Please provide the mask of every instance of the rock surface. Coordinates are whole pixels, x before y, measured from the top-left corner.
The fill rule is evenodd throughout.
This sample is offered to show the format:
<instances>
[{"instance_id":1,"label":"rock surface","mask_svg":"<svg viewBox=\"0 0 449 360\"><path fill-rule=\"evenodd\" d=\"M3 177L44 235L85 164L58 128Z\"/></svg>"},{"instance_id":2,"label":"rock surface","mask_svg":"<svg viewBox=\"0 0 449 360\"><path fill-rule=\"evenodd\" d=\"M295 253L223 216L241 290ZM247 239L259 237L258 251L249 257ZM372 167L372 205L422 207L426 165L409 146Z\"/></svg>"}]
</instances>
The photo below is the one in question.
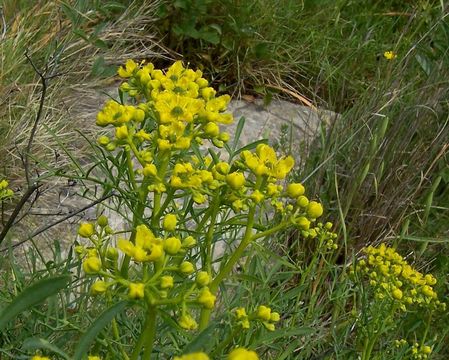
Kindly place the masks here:
<instances>
[{"instance_id":1,"label":"rock surface","mask_svg":"<svg viewBox=\"0 0 449 360\"><path fill-rule=\"evenodd\" d=\"M231 134L232 139L240 118L245 117L245 124L238 145L242 146L260 139L268 139L269 143L282 146L281 138L287 136L288 143L297 146L310 143L314 139L321 124L328 124L332 121L335 114L329 111L318 110L281 100L275 100L265 107L262 100L257 100L250 102L239 100L233 100L227 108L234 114L235 123L223 129ZM27 223L26 229L32 228L28 235L32 233L46 225L59 219L68 214L72 214L87 205L89 201L81 196L84 190L76 184L65 181L60 184L56 184L43 192L38 202L34 205L31 217L31 223ZM47 244L41 248L45 257L52 258L49 250L54 248L54 241L60 244L63 257L76 238L77 225L82 221L92 221L98 216L96 207L91 207L39 236L36 241ZM103 104L115 90L78 97L77 105L70 109L70 115L80 117L88 121L94 122L96 114ZM106 215L110 217L111 227L117 230L126 228L126 224L121 216L114 212L106 209ZM23 249L28 248L28 244L24 244ZM47 217L41 214L50 214ZM19 240L14 238L13 243Z\"/></svg>"}]
</instances>

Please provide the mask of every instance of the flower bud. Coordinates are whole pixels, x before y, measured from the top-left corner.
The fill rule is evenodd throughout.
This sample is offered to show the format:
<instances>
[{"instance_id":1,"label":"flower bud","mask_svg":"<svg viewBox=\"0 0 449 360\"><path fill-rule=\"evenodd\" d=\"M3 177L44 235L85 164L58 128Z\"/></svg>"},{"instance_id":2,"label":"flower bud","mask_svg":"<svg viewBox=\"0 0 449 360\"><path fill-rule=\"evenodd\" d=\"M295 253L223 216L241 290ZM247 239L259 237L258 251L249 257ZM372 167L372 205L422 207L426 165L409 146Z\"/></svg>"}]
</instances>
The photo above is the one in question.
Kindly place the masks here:
<instances>
[{"instance_id":1,"label":"flower bud","mask_svg":"<svg viewBox=\"0 0 449 360\"><path fill-rule=\"evenodd\" d=\"M227 183L232 189L237 190L244 186L245 182L245 178L243 174L238 172L234 172L229 174L226 176L226 181Z\"/></svg>"},{"instance_id":2,"label":"flower bud","mask_svg":"<svg viewBox=\"0 0 449 360\"><path fill-rule=\"evenodd\" d=\"M307 197L302 195L297 198L297 202L298 206L301 206L299 207L305 208L309 205L309 201Z\"/></svg>"},{"instance_id":3,"label":"flower bud","mask_svg":"<svg viewBox=\"0 0 449 360\"><path fill-rule=\"evenodd\" d=\"M183 262L182 262L179 268L179 271L187 275L193 273L195 270L194 266L191 262L185 261Z\"/></svg>"},{"instance_id":4,"label":"flower bud","mask_svg":"<svg viewBox=\"0 0 449 360\"><path fill-rule=\"evenodd\" d=\"M146 177L152 176L153 177L157 176L157 169L155 165L153 164L147 164L143 169L143 175Z\"/></svg>"},{"instance_id":5,"label":"flower bud","mask_svg":"<svg viewBox=\"0 0 449 360\"><path fill-rule=\"evenodd\" d=\"M220 130L218 125L212 122L208 122L204 128L204 130L205 134L210 137L217 137L219 134Z\"/></svg>"},{"instance_id":6,"label":"flower bud","mask_svg":"<svg viewBox=\"0 0 449 360\"><path fill-rule=\"evenodd\" d=\"M296 225L301 229L304 230L308 230L310 227L310 221L305 217L301 216L296 219L295 220Z\"/></svg>"},{"instance_id":7,"label":"flower bud","mask_svg":"<svg viewBox=\"0 0 449 360\"><path fill-rule=\"evenodd\" d=\"M304 186L302 184L298 183L292 183L287 185L287 195L291 198L297 198L302 195L304 194L305 190Z\"/></svg>"},{"instance_id":8,"label":"flower bud","mask_svg":"<svg viewBox=\"0 0 449 360\"><path fill-rule=\"evenodd\" d=\"M108 247L106 253L106 257L111 260L115 260L118 259L119 254L117 249L113 247Z\"/></svg>"},{"instance_id":9,"label":"flower bud","mask_svg":"<svg viewBox=\"0 0 449 360\"><path fill-rule=\"evenodd\" d=\"M224 175L228 174L230 169L230 165L228 163L224 162L220 162L216 164L215 167L216 170L219 174Z\"/></svg>"},{"instance_id":10,"label":"flower bud","mask_svg":"<svg viewBox=\"0 0 449 360\"><path fill-rule=\"evenodd\" d=\"M145 286L143 283L130 283L128 286L129 292L128 290L128 294L129 298L134 299L140 299L144 298L144 294Z\"/></svg>"},{"instance_id":11,"label":"flower bud","mask_svg":"<svg viewBox=\"0 0 449 360\"><path fill-rule=\"evenodd\" d=\"M163 289L168 289L173 287L174 285L174 280L172 276L165 275L167 276L162 276L160 279L160 288Z\"/></svg>"},{"instance_id":12,"label":"flower bud","mask_svg":"<svg viewBox=\"0 0 449 360\"><path fill-rule=\"evenodd\" d=\"M185 248L190 248L194 247L197 243L197 242L193 236L187 236L182 242L182 247Z\"/></svg>"},{"instance_id":13,"label":"flower bud","mask_svg":"<svg viewBox=\"0 0 449 360\"><path fill-rule=\"evenodd\" d=\"M95 234L95 229L93 224L89 223L81 223L80 228L79 226L78 232L79 236L83 237L84 238L89 238L93 235Z\"/></svg>"},{"instance_id":14,"label":"flower bud","mask_svg":"<svg viewBox=\"0 0 449 360\"><path fill-rule=\"evenodd\" d=\"M102 215L98 217L97 222L98 225L103 228L107 226L108 224L108 218L104 215Z\"/></svg>"},{"instance_id":15,"label":"flower bud","mask_svg":"<svg viewBox=\"0 0 449 360\"><path fill-rule=\"evenodd\" d=\"M311 218L315 219L319 217L323 214L323 208L321 204L317 202L313 201L312 201L308 204L307 211L307 215Z\"/></svg>"},{"instance_id":16,"label":"flower bud","mask_svg":"<svg viewBox=\"0 0 449 360\"><path fill-rule=\"evenodd\" d=\"M101 280L99 281L95 281L97 282L93 283L90 289L91 296L92 295L99 295L107 291L107 284L105 281L101 281Z\"/></svg>"},{"instance_id":17,"label":"flower bud","mask_svg":"<svg viewBox=\"0 0 449 360\"><path fill-rule=\"evenodd\" d=\"M86 274L95 274L99 272L101 268L102 264L100 259L97 257L92 257L92 256L86 258L83 263L83 269Z\"/></svg>"},{"instance_id":18,"label":"flower bud","mask_svg":"<svg viewBox=\"0 0 449 360\"><path fill-rule=\"evenodd\" d=\"M174 255L178 253L181 248L182 245L180 239L179 239L176 237L168 237L170 238L165 239L163 243L163 247L166 252L171 255Z\"/></svg>"},{"instance_id":19,"label":"flower bud","mask_svg":"<svg viewBox=\"0 0 449 360\"><path fill-rule=\"evenodd\" d=\"M177 221L176 215L172 214L168 214L164 217L163 222L163 226L164 230L173 232L176 229Z\"/></svg>"},{"instance_id":20,"label":"flower bud","mask_svg":"<svg viewBox=\"0 0 449 360\"><path fill-rule=\"evenodd\" d=\"M280 319L280 314L276 312L272 312L270 318L271 321L274 322L278 322Z\"/></svg>"},{"instance_id":21,"label":"flower bud","mask_svg":"<svg viewBox=\"0 0 449 360\"><path fill-rule=\"evenodd\" d=\"M196 283L201 287L207 286L210 283L211 279L210 275L208 273L204 271L199 271L196 278Z\"/></svg>"},{"instance_id":22,"label":"flower bud","mask_svg":"<svg viewBox=\"0 0 449 360\"><path fill-rule=\"evenodd\" d=\"M97 143L101 146L103 146L103 147L109 144L110 142L110 140L108 136L103 136L105 135L101 136L97 139Z\"/></svg>"},{"instance_id":23,"label":"flower bud","mask_svg":"<svg viewBox=\"0 0 449 360\"><path fill-rule=\"evenodd\" d=\"M128 129L126 125L122 125L124 126L116 127L116 131L115 135L117 139L122 140L127 139L129 134L128 133Z\"/></svg>"}]
</instances>

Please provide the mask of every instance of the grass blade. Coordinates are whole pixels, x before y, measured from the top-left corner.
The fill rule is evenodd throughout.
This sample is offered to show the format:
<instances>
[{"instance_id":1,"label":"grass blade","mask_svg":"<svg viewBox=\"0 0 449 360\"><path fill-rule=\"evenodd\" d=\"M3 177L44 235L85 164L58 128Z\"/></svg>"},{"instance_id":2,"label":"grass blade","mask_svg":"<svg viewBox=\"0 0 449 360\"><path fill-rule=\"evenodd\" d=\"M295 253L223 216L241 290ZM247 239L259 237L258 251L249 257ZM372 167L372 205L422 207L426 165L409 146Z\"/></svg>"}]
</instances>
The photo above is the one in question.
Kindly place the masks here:
<instances>
[{"instance_id":1,"label":"grass blade","mask_svg":"<svg viewBox=\"0 0 449 360\"><path fill-rule=\"evenodd\" d=\"M129 301L121 301L108 309L101 314L91 325L81 338L75 350L75 353L73 357L74 360L81 360L88 350L92 342L96 339L98 334L109 324L116 315L122 311L129 305Z\"/></svg>"},{"instance_id":2,"label":"grass blade","mask_svg":"<svg viewBox=\"0 0 449 360\"><path fill-rule=\"evenodd\" d=\"M24 341L23 347L22 345L22 350L27 350L44 349L48 351L58 355L65 359L70 360L70 356L56 346L47 341L47 340L39 338L29 338Z\"/></svg>"},{"instance_id":3,"label":"grass blade","mask_svg":"<svg viewBox=\"0 0 449 360\"><path fill-rule=\"evenodd\" d=\"M18 295L0 314L0 330L4 329L10 320L14 318L24 311L40 303L49 297L55 294L60 290L67 287L70 280L70 275L64 275L63 276L59 276L41 280L30 286Z\"/></svg>"}]
</instances>

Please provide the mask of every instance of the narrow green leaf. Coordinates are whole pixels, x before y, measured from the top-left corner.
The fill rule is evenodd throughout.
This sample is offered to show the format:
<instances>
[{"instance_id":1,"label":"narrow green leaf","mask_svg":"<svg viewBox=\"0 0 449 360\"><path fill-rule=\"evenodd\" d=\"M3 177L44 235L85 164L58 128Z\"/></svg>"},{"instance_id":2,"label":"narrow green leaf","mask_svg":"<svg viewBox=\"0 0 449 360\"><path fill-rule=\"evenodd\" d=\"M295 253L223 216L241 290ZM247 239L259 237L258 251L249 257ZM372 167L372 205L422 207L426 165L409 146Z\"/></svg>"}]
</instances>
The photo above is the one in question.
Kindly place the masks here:
<instances>
[{"instance_id":1,"label":"narrow green leaf","mask_svg":"<svg viewBox=\"0 0 449 360\"><path fill-rule=\"evenodd\" d=\"M216 327L216 323L213 323L210 325L196 336L183 350L184 353L191 353L201 351L210 350L210 346L214 343L213 340L214 331Z\"/></svg>"},{"instance_id":2,"label":"narrow green leaf","mask_svg":"<svg viewBox=\"0 0 449 360\"><path fill-rule=\"evenodd\" d=\"M77 345L73 359L77 360L81 360L83 356L87 353L90 346L92 342L96 339L98 335L112 320L116 315L124 310L129 304L129 302L125 300L118 303L106 310L93 322L89 328L83 335Z\"/></svg>"},{"instance_id":3,"label":"narrow green leaf","mask_svg":"<svg viewBox=\"0 0 449 360\"><path fill-rule=\"evenodd\" d=\"M237 149L238 143L246 121L244 117L241 117L237 125L235 134L234 138L233 147L234 150Z\"/></svg>"},{"instance_id":4,"label":"narrow green leaf","mask_svg":"<svg viewBox=\"0 0 449 360\"><path fill-rule=\"evenodd\" d=\"M65 359L69 360L70 356L65 353L65 352L49 342L47 340L39 338L29 338L24 341L24 342L22 346L22 350L29 350L44 349L60 356Z\"/></svg>"},{"instance_id":5,"label":"narrow green leaf","mask_svg":"<svg viewBox=\"0 0 449 360\"><path fill-rule=\"evenodd\" d=\"M67 287L70 280L70 275L64 275L45 279L39 281L30 286L20 293L0 314L0 330L4 329L9 322L21 313L40 303L49 297L55 294L60 290Z\"/></svg>"}]
</instances>

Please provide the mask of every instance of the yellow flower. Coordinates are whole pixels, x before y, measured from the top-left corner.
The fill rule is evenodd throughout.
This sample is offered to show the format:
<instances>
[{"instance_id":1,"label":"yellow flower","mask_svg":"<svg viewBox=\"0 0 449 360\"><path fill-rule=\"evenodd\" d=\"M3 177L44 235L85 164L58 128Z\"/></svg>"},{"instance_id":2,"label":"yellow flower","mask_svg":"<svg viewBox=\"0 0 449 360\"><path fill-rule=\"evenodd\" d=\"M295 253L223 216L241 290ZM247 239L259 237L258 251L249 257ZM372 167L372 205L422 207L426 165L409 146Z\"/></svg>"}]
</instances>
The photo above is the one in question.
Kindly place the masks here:
<instances>
[{"instance_id":1,"label":"yellow flower","mask_svg":"<svg viewBox=\"0 0 449 360\"><path fill-rule=\"evenodd\" d=\"M212 309L214 306L216 298L210 291L207 287L205 287L200 290L198 298L198 302L202 305L207 309Z\"/></svg>"},{"instance_id":2,"label":"yellow flower","mask_svg":"<svg viewBox=\"0 0 449 360\"><path fill-rule=\"evenodd\" d=\"M50 358L48 357L36 355L35 355L30 359L33 360L50 360Z\"/></svg>"},{"instance_id":3,"label":"yellow flower","mask_svg":"<svg viewBox=\"0 0 449 360\"><path fill-rule=\"evenodd\" d=\"M138 66L132 59L126 61L125 68L124 69L121 65L120 68L118 70L118 75L123 78L128 78L132 76L134 71L136 70Z\"/></svg>"},{"instance_id":4,"label":"yellow flower","mask_svg":"<svg viewBox=\"0 0 449 360\"><path fill-rule=\"evenodd\" d=\"M258 190L255 190L250 196L251 199L254 200L255 203L259 203L264 199L264 195Z\"/></svg>"},{"instance_id":5,"label":"yellow flower","mask_svg":"<svg viewBox=\"0 0 449 360\"><path fill-rule=\"evenodd\" d=\"M253 351L242 348L237 348L232 351L228 356L227 360L259 360L259 358L257 354Z\"/></svg>"},{"instance_id":6,"label":"yellow flower","mask_svg":"<svg viewBox=\"0 0 449 360\"><path fill-rule=\"evenodd\" d=\"M396 58L397 56L397 54L392 51L387 51L383 53L384 57L388 60L392 60Z\"/></svg>"},{"instance_id":7,"label":"yellow flower","mask_svg":"<svg viewBox=\"0 0 449 360\"><path fill-rule=\"evenodd\" d=\"M271 310L269 307L262 305L260 305L257 310L256 317L262 320L269 321L271 317Z\"/></svg>"},{"instance_id":8,"label":"yellow flower","mask_svg":"<svg viewBox=\"0 0 449 360\"><path fill-rule=\"evenodd\" d=\"M130 283L128 286L128 296L132 299L140 299L144 298L144 296L145 284L141 283Z\"/></svg>"},{"instance_id":9,"label":"yellow flower","mask_svg":"<svg viewBox=\"0 0 449 360\"><path fill-rule=\"evenodd\" d=\"M168 214L164 217L163 222L163 226L164 230L172 232L176 229L177 221L176 215L172 214Z\"/></svg>"},{"instance_id":10,"label":"yellow flower","mask_svg":"<svg viewBox=\"0 0 449 360\"><path fill-rule=\"evenodd\" d=\"M196 352L198 353L193 353L185 355L183 355L180 357L176 357L172 360L210 360L210 359L207 354L206 354L203 352Z\"/></svg>"},{"instance_id":11,"label":"yellow flower","mask_svg":"<svg viewBox=\"0 0 449 360\"><path fill-rule=\"evenodd\" d=\"M187 314L183 314L178 321L179 326L184 329L189 330L193 330L197 329L198 325L196 321L189 315Z\"/></svg>"},{"instance_id":12,"label":"yellow flower","mask_svg":"<svg viewBox=\"0 0 449 360\"><path fill-rule=\"evenodd\" d=\"M160 285L161 289L168 289L173 287L174 285L174 280L172 276L166 275L167 276L162 276L160 279Z\"/></svg>"},{"instance_id":13,"label":"yellow flower","mask_svg":"<svg viewBox=\"0 0 449 360\"><path fill-rule=\"evenodd\" d=\"M79 236L83 237L84 238L89 238L93 235L95 234L95 229L93 224L91 223L81 223L80 228L79 226L78 232Z\"/></svg>"},{"instance_id":14,"label":"yellow flower","mask_svg":"<svg viewBox=\"0 0 449 360\"><path fill-rule=\"evenodd\" d=\"M396 288L392 291L392 295L395 299L400 300L402 299L403 295L402 291L400 289Z\"/></svg>"},{"instance_id":15,"label":"yellow flower","mask_svg":"<svg viewBox=\"0 0 449 360\"><path fill-rule=\"evenodd\" d=\"M308 205L307 210L307 214L310 218L315 219L319 217L323 214L323 208L321 204L317 202L313 201L311 201Z\"/></svg>"},{"instance_id":16,"label":"yellow flower","mask_svg":"<svg viewBox=\"0 0 449 360\"><path fill-rule=\"evenodd\" d=\"M124 253L139 262L156 261L163 257L164 253L163 245L161 239L156 238L152 232L144 225L139 225L136 229L136 235L135 244L127 240L123 239L119 239L117 244L119 249Z\"/></svg>"},{"instance_id":17,"label":"yellow flower","mask_svg":"<svg viewBox=\"0 0 449 360\"><path fill-rule=\"evenodd\" d=\"M89 355L88 358L88 360L101 360L101 357L92 355Z\"/></svg>"}]
</instances>

